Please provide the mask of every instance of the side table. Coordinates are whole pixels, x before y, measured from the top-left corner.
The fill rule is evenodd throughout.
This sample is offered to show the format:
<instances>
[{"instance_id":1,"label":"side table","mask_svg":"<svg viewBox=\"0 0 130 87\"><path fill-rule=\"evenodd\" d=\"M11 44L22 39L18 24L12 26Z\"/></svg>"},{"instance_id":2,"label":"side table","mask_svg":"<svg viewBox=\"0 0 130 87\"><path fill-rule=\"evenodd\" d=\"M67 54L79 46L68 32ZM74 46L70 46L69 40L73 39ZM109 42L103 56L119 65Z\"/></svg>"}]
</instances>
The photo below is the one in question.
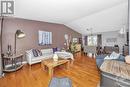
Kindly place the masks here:
<instances>
[{"instance_id":1,"label":"side table","mask_svg":"<svg viewBox=\"0 0 130 87\"><path fill-rule=\"evenodd\" d=\"M12 55L4 55L3 58L3 71L6 72L11 72L16 71L22 68L23 64L22 65L23 59L23 55L21 54L14 54Z\"/></svg>"}]
</instances>

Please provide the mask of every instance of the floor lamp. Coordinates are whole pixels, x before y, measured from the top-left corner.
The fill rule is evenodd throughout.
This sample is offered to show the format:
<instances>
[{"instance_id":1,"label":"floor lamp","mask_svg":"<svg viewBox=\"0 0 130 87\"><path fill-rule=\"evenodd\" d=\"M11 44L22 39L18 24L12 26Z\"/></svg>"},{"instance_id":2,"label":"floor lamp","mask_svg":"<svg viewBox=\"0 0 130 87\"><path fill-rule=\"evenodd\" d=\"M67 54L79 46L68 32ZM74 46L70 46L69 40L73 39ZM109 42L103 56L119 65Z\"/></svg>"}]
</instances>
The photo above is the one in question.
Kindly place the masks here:
<instances>
[{"instance_id":1,"label":"floor lamp","mask_svg":"<svg viewBox=\"0 0 130 87\"><path fill-rule=\"evenodd\" d=\"M15 45L13 46L15 46L14 50L14 54L16 54L16 40L19 39L24 38L25 37L25 33L20 30L17 30L15 34Z\"/></svg>"}]
</instances>

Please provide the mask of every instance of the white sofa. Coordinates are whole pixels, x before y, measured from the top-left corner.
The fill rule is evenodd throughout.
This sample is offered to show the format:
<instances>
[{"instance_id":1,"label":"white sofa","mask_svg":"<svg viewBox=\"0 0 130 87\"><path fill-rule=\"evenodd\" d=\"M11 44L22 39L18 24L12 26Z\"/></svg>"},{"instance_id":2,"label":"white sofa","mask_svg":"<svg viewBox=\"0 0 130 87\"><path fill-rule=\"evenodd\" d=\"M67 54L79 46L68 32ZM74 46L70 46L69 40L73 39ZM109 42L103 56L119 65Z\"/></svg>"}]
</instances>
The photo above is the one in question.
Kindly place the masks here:
<instances>
[{"instance_id":1,"label":"white sofa","mask_svg":"<svg viewBox=\"0 0 130 87\"><path fill-rule=\"evenodd\" d=\"M34 57L32 51L33 50L26 51L27 64L28 63L30 65L40 62L43 60L48 59L53 57L53 49L42 49L41 52L42 52L42 56ZM57 53L58 56L62 58L67 59L69 58L73 60L74 58L73 59L73 54L72 54L68 52L54 52Z\"/></svg>"},{"instance_id":2,"label":"white sofa","mask_svg":"<svg viewBox=\"0 0 130 87\"><path fill-rule=\"evenodd\" d=\"M40 62L45 59L47 59L52 58L53 54L53 50L51 49L42 49L41 52L42 52L42 56L34 57L32 51L33 50L26 51L27 64L28 63L30 65Z\"/></svg>"}]
</instances>

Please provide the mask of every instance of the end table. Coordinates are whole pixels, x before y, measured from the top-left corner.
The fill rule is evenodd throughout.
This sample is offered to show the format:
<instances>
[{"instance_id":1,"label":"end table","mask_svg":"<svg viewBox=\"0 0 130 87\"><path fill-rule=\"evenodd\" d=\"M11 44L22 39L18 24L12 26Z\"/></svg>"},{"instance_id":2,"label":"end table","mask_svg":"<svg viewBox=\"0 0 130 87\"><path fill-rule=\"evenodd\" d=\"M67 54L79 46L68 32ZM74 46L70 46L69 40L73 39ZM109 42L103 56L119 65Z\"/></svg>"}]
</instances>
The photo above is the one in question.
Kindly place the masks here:
<instances>
[{"instance_id":1,"label":"end table","mask_svg":"<svg viewBox=\"0 0 130 87\"><path fill-rule=\"evenodd\" d=\"M16 71L22 68L23 64L22 65L23 59L23 55L21 54L14 54L12 55L4 55L3 58L3 71L6 72L11 72Z\"/></svg>"}]
</instances>

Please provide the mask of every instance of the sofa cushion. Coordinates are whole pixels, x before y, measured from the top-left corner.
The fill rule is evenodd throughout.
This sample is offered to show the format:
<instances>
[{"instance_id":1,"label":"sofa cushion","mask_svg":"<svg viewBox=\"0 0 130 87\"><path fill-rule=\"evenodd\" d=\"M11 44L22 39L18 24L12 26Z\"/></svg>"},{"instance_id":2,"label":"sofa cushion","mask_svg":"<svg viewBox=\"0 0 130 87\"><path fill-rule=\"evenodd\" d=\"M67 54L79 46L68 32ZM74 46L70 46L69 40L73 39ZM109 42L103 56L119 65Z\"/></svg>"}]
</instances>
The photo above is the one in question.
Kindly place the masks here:
<instances>
[{"instance_id":1,"label":"sofa cushion","mask_svg":"<svg viewBox=\"0 0 130 87\"><path fill-rule=\"evenodd\" d=\"M53 57L53 53L47 53L42 55L47 58L52 58Z\"/></svg>"},{"instance_id":2,"label":"sofa cushion","mask_svg":"<svg viewBox=\"0 0 130 87\"><path fill-rule=\"evenodd\" d=\"M42 54L42 55L50 53L53 54L53 49L43 49L41 50Z\"/></svg>"}]
</instances>

